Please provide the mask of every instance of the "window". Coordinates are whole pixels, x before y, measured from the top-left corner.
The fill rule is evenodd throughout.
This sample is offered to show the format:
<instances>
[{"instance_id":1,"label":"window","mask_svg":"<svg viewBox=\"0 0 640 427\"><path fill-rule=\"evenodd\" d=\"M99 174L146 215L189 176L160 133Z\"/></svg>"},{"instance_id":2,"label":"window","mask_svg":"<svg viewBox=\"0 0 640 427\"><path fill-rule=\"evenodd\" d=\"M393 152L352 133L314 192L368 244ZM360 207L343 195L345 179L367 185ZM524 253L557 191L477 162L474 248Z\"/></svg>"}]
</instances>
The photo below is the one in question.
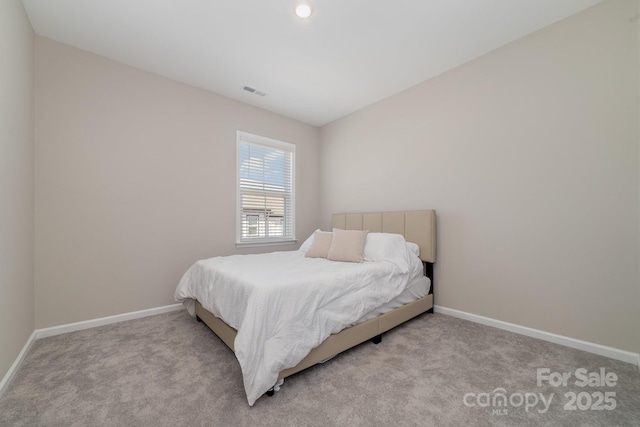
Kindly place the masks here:
<instances>
[{"instance_id":1,"label":"window","mask_svg":"<svg viewBox=\"0 0 640 427\"><path fill-rule=\"evenodd\" d=\"M237 138L237 233L236 244L240 246L291 243L295 242L294 186L295 154L295 145L243 132L237 131Z\"/></svg>"}]
</instances>

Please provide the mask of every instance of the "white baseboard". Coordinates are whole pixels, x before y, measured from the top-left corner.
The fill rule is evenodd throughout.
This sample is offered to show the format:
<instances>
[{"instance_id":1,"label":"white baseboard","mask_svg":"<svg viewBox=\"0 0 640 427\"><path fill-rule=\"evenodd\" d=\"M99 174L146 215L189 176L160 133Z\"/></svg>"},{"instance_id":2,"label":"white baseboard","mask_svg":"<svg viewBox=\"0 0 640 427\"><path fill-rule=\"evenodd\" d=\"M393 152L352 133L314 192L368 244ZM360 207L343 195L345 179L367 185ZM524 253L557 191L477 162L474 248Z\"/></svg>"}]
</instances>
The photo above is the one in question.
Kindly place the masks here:
<instances>
[{"instance_id":1,"label":"white baseboard","mask_svg":"<svg viewBox=\"0 0 640 427\"><path fill-rule=\"evenodd\" d=\"M67 324L41 329L35 331L37 339L58 335L62 334L96 327L120 322L145 317L176 311L181 309L183 305L179 303L166 306L143 310L105 317L84 321Z\"/></svg>"},{"instance_id":2,"label":"white baseboard","mask_svg":"<svg viewBox=\"0 0 640 427\"><path fill-rule=\"evenodd\" d=\"M182 304L171 305L122 314L57 326L41 329L35 329L27 341L22 350L0 383L0 397L9 386L20 367L25 357L35 341L38 339L62 334L91 328L154 315L177 311L183 308Z\"/></svg>"},{"instance_id":3,"label":"white baseboard","mask_svg":"<svg viewBox=\"0 0 640 427\"><path fill-rule=\"evenodd\" d=\"M640 371L640 354L601 345L555 334L506 322L473 314L457 310L435 305L434 312L448 315L481 324L494 327L527 336L558 344L629 363L636 365Z\"/></svg>"},{"instance_id":4,"label":"white baseboard","mask_svg":"<svg viewBox=\"0 0 640 427\"><path fill-rule=\"evenodd\" d=\"M36 339L36 331L34 331L29 338L23 348L14 362L7 372L4 377L0 383L0 398L5 391L11 383L23 361Z\"/></svg>"}]
</instances>

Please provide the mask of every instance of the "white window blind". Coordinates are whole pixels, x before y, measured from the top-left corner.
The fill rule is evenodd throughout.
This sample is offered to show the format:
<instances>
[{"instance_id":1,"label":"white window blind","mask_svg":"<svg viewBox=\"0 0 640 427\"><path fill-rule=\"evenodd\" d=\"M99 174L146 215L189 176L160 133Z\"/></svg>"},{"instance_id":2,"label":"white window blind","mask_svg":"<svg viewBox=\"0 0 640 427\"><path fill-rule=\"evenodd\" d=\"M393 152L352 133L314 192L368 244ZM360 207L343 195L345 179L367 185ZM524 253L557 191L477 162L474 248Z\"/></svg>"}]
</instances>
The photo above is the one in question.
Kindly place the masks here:
<instances>
[{"instance_id":1,"label":"white window blind","mask_svg":"<svg viewBox=\"0 0 640 427\"><path fill-rule=\"evenodd\" d=\"M295 222L294 207L294 173L295 145L238 131L237 140L238 173L237 184L238 195L237 224L237 244L242 245L278 243L295 240L294 226Z\"/></svg>"}]
</instances>

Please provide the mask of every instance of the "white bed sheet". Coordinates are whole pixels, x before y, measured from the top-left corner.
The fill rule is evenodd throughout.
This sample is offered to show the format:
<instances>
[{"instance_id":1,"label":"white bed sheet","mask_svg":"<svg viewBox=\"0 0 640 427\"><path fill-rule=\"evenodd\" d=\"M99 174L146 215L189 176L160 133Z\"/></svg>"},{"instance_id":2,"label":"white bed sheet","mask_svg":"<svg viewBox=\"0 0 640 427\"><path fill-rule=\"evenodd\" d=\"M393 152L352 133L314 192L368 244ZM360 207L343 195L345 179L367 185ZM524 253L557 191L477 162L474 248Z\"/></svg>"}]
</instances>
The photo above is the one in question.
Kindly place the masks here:
<instances>
[{"instance_id":1,"label":"white bed sheet","mask_svg":"<svg viewBox=\"0 0 640 427\"><path fill-rule=\"evenodd\" d=\"M249 405L253 405L255 401L275 384L280 371L296 365L315 347L331 335L355 323L367 313L389 302L402 293L410 282L422 275L422 262L414 255L407 256L407 265L384 261L357 263L334 262L319 258L306 258L301 250L261 254L218 257L196 262L184 275L175 292L176 301L183 302L193 316L195 298L208 310L238 331L234 344L235 352L243 373L243 379Z\"/></svg>"}]
</instances>

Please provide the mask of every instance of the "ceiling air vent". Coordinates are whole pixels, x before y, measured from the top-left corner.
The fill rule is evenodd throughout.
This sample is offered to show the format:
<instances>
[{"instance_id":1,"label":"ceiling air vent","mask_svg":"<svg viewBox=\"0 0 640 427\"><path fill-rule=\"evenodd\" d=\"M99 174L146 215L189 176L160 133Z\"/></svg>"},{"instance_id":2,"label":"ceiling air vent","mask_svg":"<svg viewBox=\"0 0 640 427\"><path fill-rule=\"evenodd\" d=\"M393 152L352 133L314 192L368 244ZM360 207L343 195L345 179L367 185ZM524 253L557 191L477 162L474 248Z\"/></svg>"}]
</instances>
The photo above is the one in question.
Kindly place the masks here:
<instances>
[{"instance_id":1,"label":"ceiling air vent","mask_svg":"<svg viewBox=\"0 0 640 427\"><path fill-rule=\"evenodd\" d=\"M244 90L257 95L264 97L266 94L265 92L259 91L249 86L244 86L243 89Z\"/></svg>"}]
</instances>

